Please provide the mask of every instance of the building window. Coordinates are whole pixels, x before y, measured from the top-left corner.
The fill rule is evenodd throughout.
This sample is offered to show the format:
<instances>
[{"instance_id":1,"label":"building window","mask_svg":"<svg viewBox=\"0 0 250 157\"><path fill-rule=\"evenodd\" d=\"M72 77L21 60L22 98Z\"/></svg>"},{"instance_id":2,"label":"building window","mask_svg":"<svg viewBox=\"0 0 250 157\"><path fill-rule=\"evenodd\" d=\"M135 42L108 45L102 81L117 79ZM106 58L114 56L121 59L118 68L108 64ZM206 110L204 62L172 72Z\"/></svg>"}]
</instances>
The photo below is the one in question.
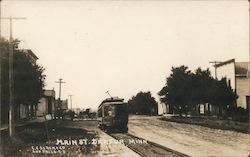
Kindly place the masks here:
<instances>
[{"instance_id":1,"label":"building window","mask_svg":"<svg viewBox=\"0 0 250 157\"><path fill-rule=\"evenodd\" d=\"M231 80L229 78L228 82L228 86L231 87Z\"/></svg>"}]
</instances>

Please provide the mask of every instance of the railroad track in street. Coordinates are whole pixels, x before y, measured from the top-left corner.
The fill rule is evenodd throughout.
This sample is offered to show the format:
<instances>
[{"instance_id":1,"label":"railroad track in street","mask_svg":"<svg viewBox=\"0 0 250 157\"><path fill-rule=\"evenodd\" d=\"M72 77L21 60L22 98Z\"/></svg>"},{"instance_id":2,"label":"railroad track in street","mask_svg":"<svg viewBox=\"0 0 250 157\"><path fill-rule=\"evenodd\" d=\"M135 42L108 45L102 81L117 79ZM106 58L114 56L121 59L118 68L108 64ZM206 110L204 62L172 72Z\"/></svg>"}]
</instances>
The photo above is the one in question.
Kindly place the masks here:
<instances>
[{"instance_id":1,"label":"railroad track in street","mask_svg":"<svg viewBox=\"0 0 250 157\"><path fill-rule=\"evenodd\" d=\"M141 138L135 136L128 133L111 133L107 135L109 135L117 140L121 141L121 140L123 141L125 146L126 146L138 154L143 157L190 157L187 155L171 149L158 144Z\"/></svg>"}]
</instances>

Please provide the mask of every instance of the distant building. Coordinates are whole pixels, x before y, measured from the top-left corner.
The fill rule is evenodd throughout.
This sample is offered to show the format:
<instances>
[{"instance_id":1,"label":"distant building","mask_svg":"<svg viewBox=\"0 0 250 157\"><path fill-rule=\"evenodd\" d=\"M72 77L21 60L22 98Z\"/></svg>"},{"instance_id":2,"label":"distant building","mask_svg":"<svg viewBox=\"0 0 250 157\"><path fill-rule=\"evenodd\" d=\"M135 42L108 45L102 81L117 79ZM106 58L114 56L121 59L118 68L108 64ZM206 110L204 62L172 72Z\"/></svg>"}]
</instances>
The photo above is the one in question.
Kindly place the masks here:
<instances>
[{"instance_id":1,"label":"distant building","mask_svg":"<svg viewBox=\"0 0 250 157\"><path fill-rule=\"evenodd\" d=\"M68 99L64 100L62 100L62 104L61 108L67 110L68 108Z\"/></svg>"},{"instance_id":2,"label":"distant building","mask_svg":"<svg viewBox=\"0 0 250 157\"><path fill-rule=\"evenodd\" d=\"M250 106L250 63L248 62L235 62L235 59L230 59L232 60L228 60L215 65L215 66L217 73L217 78L220 79L223 77L226 77L228 83L236 93L238 96L237 102L236 103L237 107L241 107L249 110Z\"/></svg>"},{"instance_id":3,"label":"distant building","mask_svg":"<svg viewBox=\"0 0 250 157\"><path fill-rule=\"evenodd\" d=\"M44 92L43 96L40 100L37 106L37 115L40 116L44 114L53 114L55 110L55 90L53 89L51 90L44 90Z\"/></svg>"},{"instance_id":4,"label":"distant building","mask_svg":"<svg viewBox=\"0 0 250 157\"><path fill-rule=\"evenodd\" d=\"M67 110L68 108L68 99L62 100L59 101L57 98L56 103L56 108L59 108L63 110Z\"/></svg>"},{"instance_id":5,"label":"distant building","mask_svg":"<svg viewBox=\"0 0 250 157\"><path fill-rule=\"evenodd\" d=\"M79 114L81 111L81 109L79 108L73 108L73 112L74 110L75 114Z\"/></svg>"}]
</instances>

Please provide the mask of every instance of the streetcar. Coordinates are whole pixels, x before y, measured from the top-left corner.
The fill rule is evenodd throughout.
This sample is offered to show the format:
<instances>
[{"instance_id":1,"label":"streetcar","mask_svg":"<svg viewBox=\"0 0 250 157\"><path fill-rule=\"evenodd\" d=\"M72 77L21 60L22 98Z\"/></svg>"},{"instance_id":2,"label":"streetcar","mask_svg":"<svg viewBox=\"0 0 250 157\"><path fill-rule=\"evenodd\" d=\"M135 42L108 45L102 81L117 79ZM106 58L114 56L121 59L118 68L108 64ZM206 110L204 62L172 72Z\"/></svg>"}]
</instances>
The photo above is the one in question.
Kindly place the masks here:
<instances>
[{"instance_id":1,"label":"streetcar","mask_svg":"<svg viewBox=\"0 0 250 157\"><path fill-rule=\"evenodd\" d=\"M116 97L106 98L99 106L98 109L98 124L99 128L107 132L127 132L128 130L127 123L128 125L128 116L127 103L124 102L124 99Z\"/></svg>"}]
</instances>

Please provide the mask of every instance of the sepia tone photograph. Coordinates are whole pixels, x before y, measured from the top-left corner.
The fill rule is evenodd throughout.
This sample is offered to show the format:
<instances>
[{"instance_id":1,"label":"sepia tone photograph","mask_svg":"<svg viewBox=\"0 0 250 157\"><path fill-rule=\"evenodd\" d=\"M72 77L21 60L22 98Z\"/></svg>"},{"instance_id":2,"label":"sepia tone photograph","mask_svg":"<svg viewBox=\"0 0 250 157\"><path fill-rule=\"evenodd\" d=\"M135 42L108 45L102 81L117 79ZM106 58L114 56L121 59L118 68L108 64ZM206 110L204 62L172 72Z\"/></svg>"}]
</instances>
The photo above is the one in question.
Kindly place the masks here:
<instances>
[{"instance_id":1,"label":"sepia tone photograph","mask_svg":"<svg viewBox=\"0 0 250 157\"><path fill-rule=\"evenodd\" d=\"M250 0L0 0L0 157L136 157L250 157L250 53L249 29L250 13Z\"/></svg>"}]
</instances>

